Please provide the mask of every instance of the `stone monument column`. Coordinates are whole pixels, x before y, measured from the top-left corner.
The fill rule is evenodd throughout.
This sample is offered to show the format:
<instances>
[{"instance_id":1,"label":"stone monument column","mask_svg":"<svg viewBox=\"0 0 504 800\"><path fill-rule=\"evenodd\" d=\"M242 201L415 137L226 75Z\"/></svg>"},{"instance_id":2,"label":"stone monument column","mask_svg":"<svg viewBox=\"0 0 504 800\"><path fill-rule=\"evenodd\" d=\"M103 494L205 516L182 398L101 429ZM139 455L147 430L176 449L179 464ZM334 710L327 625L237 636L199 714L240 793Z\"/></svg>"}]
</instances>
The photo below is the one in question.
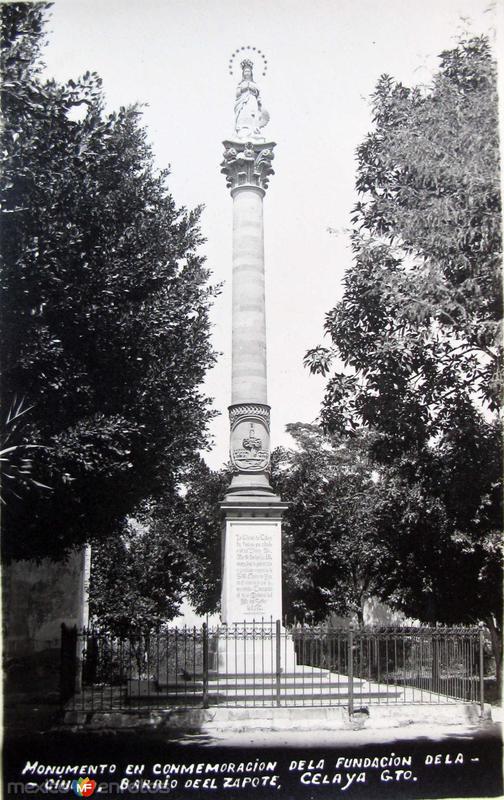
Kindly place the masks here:
<instances>
[{"instance_id":1,"label":"stone monument column","mask_svg":"<svg viewBox=\"0 0 504 800\"><path fill-rule=\"evenodd\" d=\"M264 273L263 202L271 175L274 143L262 137L262 129L269 118L260 101L259 89L254 82L252 60L241 61L242 77L236 92L234 136L224 142L224 160L221 164L233 202L232 345L232 378L230 415L230 454L233 476L224 501L221 505L224 518L222 556L223 585L221 603L222 621L229 625L282 619L281 562L281 518L286 506L274 492L270 484L270 408L267 401L266 331Z\"/></svg>"},{"instance_id":2,"label":"stone monument column","mask_svg":"<svg viewBox=\"0 0 504 800\"><path fill-rule=\"evenodd\" d=\"M274 144L242 143L226 141L222 170L226 175L233 202L232 334L232 369L230 417L230 458L235 471L228 494L268 495L273 493L269 482L270 430L270 409L267 400L266 329L264 271L263 202L269 175L274 172L271 165Z\"/></svg>"}]
</instances>

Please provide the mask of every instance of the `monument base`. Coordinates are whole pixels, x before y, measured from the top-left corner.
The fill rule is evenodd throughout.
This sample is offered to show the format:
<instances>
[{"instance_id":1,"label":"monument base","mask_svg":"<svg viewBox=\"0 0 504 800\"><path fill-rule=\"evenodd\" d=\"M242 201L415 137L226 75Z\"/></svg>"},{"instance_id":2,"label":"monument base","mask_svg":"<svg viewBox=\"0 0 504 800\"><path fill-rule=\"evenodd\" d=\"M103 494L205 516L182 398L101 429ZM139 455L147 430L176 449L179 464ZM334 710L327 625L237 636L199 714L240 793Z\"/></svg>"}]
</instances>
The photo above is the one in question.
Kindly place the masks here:
<instances>
[{"instance_id":1,"label":"monument base","mask_svg":"<svg viewBox=\"0 0 504 800\"><path fill-rule=\"evenodd\" d=\"M222 569L223 581L221 603L221 615L224 626L221 630L217 644L217 667L220 674L239 675L274 675L279 671L286 672L295 668L296 660L292 639L281 626L282 610L281 526L283 513L288 506L276 495L228 494L221 507L224 516L222 540Z\"/></svg>"},{"instance_id":2,"label":"monument base","mask_svg":"<svg viewBox=\"0 0 504 800\"><path fill-rule=\"evenodd\" d=\"M269 623L282 619L281 517L287 506L278 496L252 496L228 495L221 506L224 516L222 540L222 572L223 580L221 600L221 621L228 625L241 625L245 623Z\"/></svg>"},{"instance_id":3,"label":"monument base","mask_svg":"<svg viewBox=\"0 0 504 800\"><path fill-rule=\"evenodd\" d=\"M216 648L217 660L217 671L219 675L238 675L246 677L275 675L279 672L285 674L296 669L297 661L292 638L283 627L274 623L252 624L225 626L220 633Z\"/></svg>"}]
</instances>

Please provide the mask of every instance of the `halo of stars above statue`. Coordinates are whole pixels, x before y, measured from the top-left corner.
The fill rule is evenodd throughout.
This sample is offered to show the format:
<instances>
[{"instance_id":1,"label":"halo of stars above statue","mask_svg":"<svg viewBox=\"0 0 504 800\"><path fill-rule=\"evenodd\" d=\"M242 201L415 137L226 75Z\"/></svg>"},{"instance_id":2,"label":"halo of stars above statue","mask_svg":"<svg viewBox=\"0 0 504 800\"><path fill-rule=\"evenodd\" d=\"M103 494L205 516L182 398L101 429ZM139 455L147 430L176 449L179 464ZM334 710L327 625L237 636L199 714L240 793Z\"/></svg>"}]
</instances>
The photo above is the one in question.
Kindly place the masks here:
<instances>
[{"instance_id":1,"label":"halo of stars above statue","mask_svg":"<svg viewBox=\"0 0 504 800\"><path fill-rule=\"evenodd\" d=\"M234 76L237 64L236 63L237 59L243 60L244 58L258 56L262 62L262 76L265 76L268 68L268 62L263 52L258 48L250 46L242 46L234 51L231 56L228 63L228 70L230 75Z\"/></svg>"}]
</instances>

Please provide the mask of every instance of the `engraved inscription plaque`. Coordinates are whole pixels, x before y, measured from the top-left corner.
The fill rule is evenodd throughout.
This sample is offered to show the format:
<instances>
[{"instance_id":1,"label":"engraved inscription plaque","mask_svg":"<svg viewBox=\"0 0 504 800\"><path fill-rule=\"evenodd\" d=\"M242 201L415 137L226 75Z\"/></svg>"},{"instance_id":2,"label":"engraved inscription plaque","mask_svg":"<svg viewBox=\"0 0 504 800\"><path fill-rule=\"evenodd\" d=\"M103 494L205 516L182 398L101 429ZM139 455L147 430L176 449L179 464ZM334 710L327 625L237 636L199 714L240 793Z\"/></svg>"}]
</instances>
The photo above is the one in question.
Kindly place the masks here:
<instances>
[{"instance_id":1,"label":"engraved inscription plaque","mask_svg":"<svg viewBox=\"0 0 504 800\"><path fill-rule=\"evenodd\" d=\"M249 529L243 528L236 532L236 588L238 605L243 614L249 615L254 614L259 619L263 616L269 616L273 594L274 571L273 560L274 533L266 528L257 528L253 525Z\"/></svg>"}]
</instances>

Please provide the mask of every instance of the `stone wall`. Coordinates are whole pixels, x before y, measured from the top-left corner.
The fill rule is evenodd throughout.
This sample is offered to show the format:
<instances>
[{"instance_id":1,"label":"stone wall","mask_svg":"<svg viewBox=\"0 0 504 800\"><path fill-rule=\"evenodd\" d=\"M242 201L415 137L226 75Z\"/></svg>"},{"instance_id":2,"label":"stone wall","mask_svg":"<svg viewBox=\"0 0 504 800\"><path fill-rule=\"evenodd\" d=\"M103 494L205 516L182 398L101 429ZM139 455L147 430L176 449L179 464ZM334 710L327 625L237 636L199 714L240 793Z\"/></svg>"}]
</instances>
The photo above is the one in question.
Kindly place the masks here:
<instances>
[{"instance_id":1,"label":"stone wall","mask_svg":"<svg viewBox=\"0 0 504 800\"><path fill-rule=\"evenodd\" d=\"M18 561L2 567L3 635L3 650L5 667L6 691L44 695L58 690L59 680L61 624L81 627L87 624L87 585L89 578L90 550L86 549L73 553L67 561L55 562L44 559L40 563L29 561Z\"/></svg>"}]
</instances>

